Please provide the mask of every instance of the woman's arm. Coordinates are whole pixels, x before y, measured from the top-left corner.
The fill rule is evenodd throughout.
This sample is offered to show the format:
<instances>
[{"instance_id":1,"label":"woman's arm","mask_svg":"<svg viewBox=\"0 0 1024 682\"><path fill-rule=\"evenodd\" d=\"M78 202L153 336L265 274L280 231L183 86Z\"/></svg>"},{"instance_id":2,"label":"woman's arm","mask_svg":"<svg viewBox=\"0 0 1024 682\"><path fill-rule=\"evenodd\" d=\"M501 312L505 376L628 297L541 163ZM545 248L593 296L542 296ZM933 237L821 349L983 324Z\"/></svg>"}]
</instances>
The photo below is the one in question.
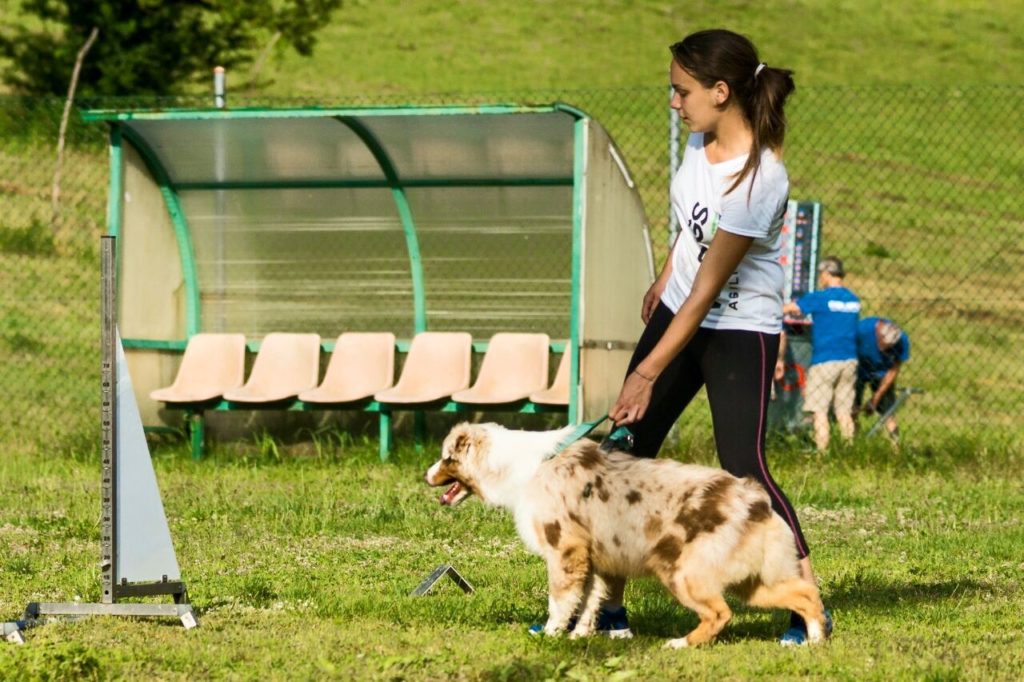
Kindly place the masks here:
<instances>
[{"instance_id":1,"label":"woman's arm","mask_svg":"<svg viewBox=\"0 0 1024 682\"><path fill-rule=\"evenodd\" d=\"M673 268L674 246L680 235L677 235L676 239L669 251L668 257L659 275L646 292L643 298L641 312L641 318L645 326L649 321L650 317L658 304L672 274Z\"/></svg>"},{"instance_id":2,"label":"woman's arm","mask_svg":"<svg viewBox=\"0 0 1024 682\"><path fill-rule=\"evenodd\" d=\"M663 336L649 354L626 379L615 404L609 412L609 417L618 425L630 424L642 418L649 404L653 382L671 361L691 339L730 277L736 270L752 244L753 238L730 233L725 230L718 230L715 235L695 278L691 292L676 314Z\"/></svg>"}]
</instances>

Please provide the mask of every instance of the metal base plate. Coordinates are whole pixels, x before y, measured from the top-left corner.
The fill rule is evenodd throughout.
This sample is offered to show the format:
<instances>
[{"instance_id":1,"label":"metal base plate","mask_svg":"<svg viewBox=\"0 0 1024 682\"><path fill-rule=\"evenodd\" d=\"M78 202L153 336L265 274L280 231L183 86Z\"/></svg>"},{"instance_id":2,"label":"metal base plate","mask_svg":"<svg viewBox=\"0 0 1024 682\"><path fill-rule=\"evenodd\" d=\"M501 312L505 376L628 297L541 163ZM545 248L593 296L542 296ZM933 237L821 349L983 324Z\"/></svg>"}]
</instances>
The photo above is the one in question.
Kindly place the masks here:
<instances>
[{"instance_id":1,"label":"metal base plate","mask_svg":"<svg viewBox=\"0 0 1024 682\"><path fill-rule=\"evenodd\" d=\"M3 623L3 634L7 641L20 644L25 643L21 631L43 624L53 618L78 618L97 615L139 617L177 617L187 630L199 626L192 605L187 603L163 604L137 603L48 603L32 602L27 606L22 620Z\"/></svg>"}]
</instances>

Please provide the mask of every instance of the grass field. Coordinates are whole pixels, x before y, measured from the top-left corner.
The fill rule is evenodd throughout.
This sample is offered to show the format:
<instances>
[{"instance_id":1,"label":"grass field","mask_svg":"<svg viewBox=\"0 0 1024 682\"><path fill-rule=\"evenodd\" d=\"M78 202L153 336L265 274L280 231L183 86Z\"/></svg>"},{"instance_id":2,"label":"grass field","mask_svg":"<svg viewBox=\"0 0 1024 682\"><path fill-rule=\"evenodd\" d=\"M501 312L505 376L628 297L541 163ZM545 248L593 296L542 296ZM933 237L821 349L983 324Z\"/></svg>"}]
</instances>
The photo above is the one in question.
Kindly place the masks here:
<instances>
[{"instance_id":1,"label":"grass field","mask_svg":"<svg viewBox=\"0 0 1024 682\"><path fill-rule=\"evenodd\" d=\"M313 58L302 58L278 41L259 73L246 70L228 73L228 92L332 100L387 94L480 93L530 89L569 89L656 85L664 82L668 65L668 46L693 30L723 26L751 36L767 63L794 69L803 85L925 84L1020 84L1024 70L1024 19L1015 0L907 0L897 3L880 0L717 0L680 3L652 0L349 0L322 32ZM0 7L16 17L20 0L5 0ZM210 92L206 78L194 90Z\"/></svg>"},{"instance_id":2,"label":"grass field","mask_svg":"<svg viewBox=\"0 0 1024 682\"><path fill-rule=\"evenodd\" d=\"M632 641L531 639L524 629L545 616L546 580L542 562L522 549L508 515L472 500L455 510L441 507L421 477L437 449L399 451L393 464L378 464L373 446L325 437L306 448L287 451L258 442L219 450L197 466L179 445L154 447L154 459L181 570L202 623L188 632L175 621L94 618L29 630L27 647L0 646L0 676L9 680L116 679L648 680L679 679L1014 680L1024 675L1024 636L1021 631L1024 525L1024 459L1019 455L986 456L970 448L940 452L905 451L895 458L886 446L818 455L775 447L774 470L802 517L825 598L836 620L832 643L815 649L785 650L774 642L786 623L785 613L736 608L736 616L716 643L700 650L662 650L663 640L686 632L697 623L649 579L631 583L626 596L637 637ZM0 460L0 617L13 620L29 601L98 601L98 463L91 459L13 454ZM407 595L435 566L449 560L477 589L470 597L445 580L423 599ZM680 459L711 463L708 453L675 453Z\"/></svg>"},{"instance_id":3,"label":"grass field","mask_svg":"<svg viewBox=\"0 0 1024 682\"><path fill-rule=\"evenodd\" d=\"M911 0L895 3L878 0L770 0L754 3L745 0L670 2L659 0L536 0L524 3L513 0L357 0L346 5L333 24L322 31L314 60L307 60L281 49L259 75L268 93L281 96L303 95L327 99L381 93L489 92L522 89L621 87L663 83L669 62L668 45L697 29L724 26L751 36L767 63L794 69L803 85L1019 83L1024 69L1024 20L1015 1ZM235 74L234 83L245 83L250 74Z\"/></svg>"}]
</instances>

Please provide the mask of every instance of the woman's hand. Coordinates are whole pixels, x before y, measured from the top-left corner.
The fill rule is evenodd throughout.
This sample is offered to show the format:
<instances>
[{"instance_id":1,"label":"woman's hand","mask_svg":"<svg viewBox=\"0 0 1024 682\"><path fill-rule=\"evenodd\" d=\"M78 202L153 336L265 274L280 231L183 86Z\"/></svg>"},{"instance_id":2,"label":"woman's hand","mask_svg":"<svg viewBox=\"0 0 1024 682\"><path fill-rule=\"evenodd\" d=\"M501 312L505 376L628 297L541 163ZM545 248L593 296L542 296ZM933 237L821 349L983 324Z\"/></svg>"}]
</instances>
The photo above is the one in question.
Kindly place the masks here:
<instances>
[{"instance_id":1,"label":"woman's hand","mask_svg":"<svg viewBox=\"0 0 1024 682\"><path fill-rule=\"evenodd\" d=\"M645 325L649 322L650 318L661 299L663 293L666 286L666 282L659 278L648 289L643 298L641 314L641 319Z\"/></svg>"},{"instance_id":2,"label":"woman's hand","mask_svg":"<svg viewBox=\"0 0 1024 682\"><path fill-rule=\"evenodd\" d=\"M620 426L635 423L643 417L650 403L652 394L653 380L643 376L634 371L627 376L619 395L615 403L609 412L609 416L615 425Z\"/></svg>"}]
</instances>

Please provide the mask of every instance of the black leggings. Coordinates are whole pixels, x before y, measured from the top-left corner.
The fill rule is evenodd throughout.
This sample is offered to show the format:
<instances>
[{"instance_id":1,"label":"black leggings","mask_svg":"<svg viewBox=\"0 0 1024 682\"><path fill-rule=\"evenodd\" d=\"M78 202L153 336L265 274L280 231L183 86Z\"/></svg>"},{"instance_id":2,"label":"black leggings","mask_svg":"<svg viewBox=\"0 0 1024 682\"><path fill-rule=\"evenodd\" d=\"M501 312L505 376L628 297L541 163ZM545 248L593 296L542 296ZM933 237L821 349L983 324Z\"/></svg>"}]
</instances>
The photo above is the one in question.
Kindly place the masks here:
<instances>
[{"instance_id":1,"label":"black leggings","mask_svg":"<svg viewBox=\"0 0 1024 682\"><path fill-rule=\"evenodd\" d=\"M654 385L651 402L643 419L629 426L634 435L633 454L643 457L655 457L672 426L703 384L707 388L716 446L722 468L738 477L750 476L759 481L769 493L773 508L790 526L795 536L799 558L807 557L809 552L793 507L770 474L764 454L767 408L779 342L779 335L739 330L715 330L699 328L695 335L659 376ZM629 365L629 373L647 356L663 335L674 315L663 303L659 303L642 334Z\"/></svg>"}]
</instances>

